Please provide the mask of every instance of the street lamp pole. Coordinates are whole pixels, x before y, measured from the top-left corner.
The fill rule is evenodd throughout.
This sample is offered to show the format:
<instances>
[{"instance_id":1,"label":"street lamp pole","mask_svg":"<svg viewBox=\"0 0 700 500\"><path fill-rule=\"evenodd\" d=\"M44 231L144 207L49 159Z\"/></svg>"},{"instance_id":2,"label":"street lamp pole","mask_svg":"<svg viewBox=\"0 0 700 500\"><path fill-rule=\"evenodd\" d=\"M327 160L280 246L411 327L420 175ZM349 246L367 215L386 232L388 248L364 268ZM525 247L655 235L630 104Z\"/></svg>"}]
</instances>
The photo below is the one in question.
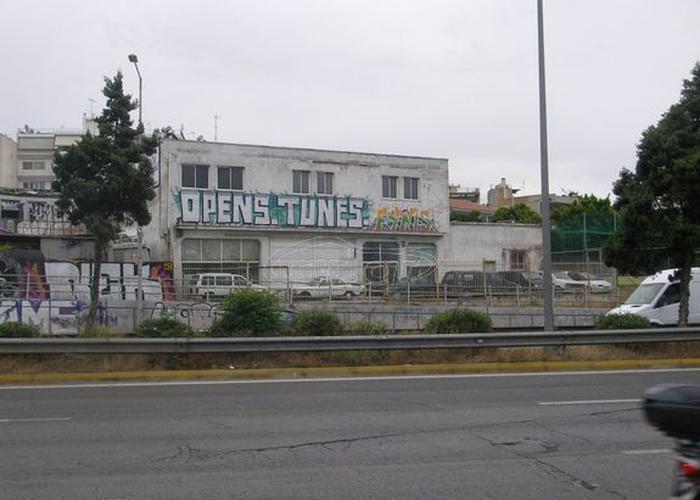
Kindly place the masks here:
<instances>
[{"instance_id":1,"label":"street lamp pole","mask_svg":"<svg viewBox=\"0 0 700 500\"><path fill-rule=\"evenodd\" d=\"M551 247L550 201L549 194L548 162L546 102L545 67L544 52L543 0L537 0L538 32L539 87L540 146L541 174L541 208L542 230L542 266L544 282L544 332L554 331L553 285L552 280Z\"/></svg>"},{"instance_id":2,"label":"street lamp pole","mask_svg":"<svg viewBox=\"0 0 700 500\"><path fill-rule=\"evenodd\" d=\"M142 255L143 237L143 232L140 223L137 228L137 253L136 257L137 277L137 294L136 327L141 322L143 303ZM129 54L128 58L135 66L139 81L139 128L143 133L142 110L142 79L138 65L138 58L136 54Z\"/></svg>"},{"instance_id":3,"label":"street lamp pole","mask_svg":"<svg viewBox=\"0 0 700 500\"><path fill-rule=\"evenodd\" d=\"M134 64L137 74L139 81L139 125L143 125L142 118L142 79L138 65L138 58L136 54L129 54L128 58L130 62Z\"/></svg>"}]
</instances>

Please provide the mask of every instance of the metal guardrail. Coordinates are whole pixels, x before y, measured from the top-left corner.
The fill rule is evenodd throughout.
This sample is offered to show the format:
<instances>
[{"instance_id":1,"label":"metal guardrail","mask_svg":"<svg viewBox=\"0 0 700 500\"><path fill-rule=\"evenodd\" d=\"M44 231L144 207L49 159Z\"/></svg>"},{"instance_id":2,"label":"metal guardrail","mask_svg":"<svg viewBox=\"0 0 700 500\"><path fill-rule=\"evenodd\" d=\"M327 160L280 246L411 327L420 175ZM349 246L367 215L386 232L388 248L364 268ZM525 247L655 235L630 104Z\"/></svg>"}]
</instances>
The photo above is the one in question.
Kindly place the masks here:
<instances>
[{"instance_id":1,"label":"metal guardrail","mask_svg":"<svg viewBox=\"0 0 700 500\"><path fill-rule=\"evenodd\" d=\"M42 338L18 339L0 339L0 354L180 354L203 353L324 351L474 348L568 346L606 344L677 342L700 341L700 327L686 328L661 328L634 330L576 331L460 334L305 337L227 338L188 338L154 339L143 338L93 339L71 338L50 339Z\"/></svg>"}]
</instances>

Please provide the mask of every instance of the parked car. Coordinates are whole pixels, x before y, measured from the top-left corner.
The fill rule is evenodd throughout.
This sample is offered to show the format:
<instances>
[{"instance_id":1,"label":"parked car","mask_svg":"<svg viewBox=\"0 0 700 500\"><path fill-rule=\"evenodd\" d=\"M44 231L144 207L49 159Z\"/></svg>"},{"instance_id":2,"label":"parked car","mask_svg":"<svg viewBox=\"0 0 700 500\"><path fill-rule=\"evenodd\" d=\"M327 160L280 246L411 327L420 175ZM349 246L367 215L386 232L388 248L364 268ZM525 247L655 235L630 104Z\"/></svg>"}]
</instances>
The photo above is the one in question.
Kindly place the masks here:
<instances>
[{"instance_id":1,"label":"parked car","mask_svg":"<svg viewBox=\"0 0 700 500\"><path fill-rule=\"evenodd\" d=\"M587 286L585 282L579 280L575 280L569 276L567 271L553 273L552 275L553 289L568 293L584 293Z\"/></svg>"},{"instance_id":2,"label":"parked car","mask_svg":"<svg viewBox=\"0 0 700 500\"><path fill-rule=\"evenodd\" d=\"M518 285L512 282L507 280L497 272L469 271L449 271L444 275L440 285L442 293L449 297L508 295L515 295L517 292Z\"/></svg>"},{"instance_id":3,"label":"parked car","mask_svg":"<svg viewBox=\"0 0 700 500\"><path fill-rule=\"evenodd\" d=\"M574 288L579 287L588 288L591 293L604 293L612 291L613 285L606 280L598 279L587 273L574 271L566 271L555 273L555 275L563 281L567 285Z\"/></svg>"},{"instance_id":4,"label":"parked car","mask_svg":"<svg viewBox=\"0 0 700 500\"><path fill-rule=\"evenodd\" d=\"M292 294L296 297L302 298L353 297L363 294L364 288L362 285L355 283L349 283L337 278L317 277L306 283L296 284L292 286Z\"/></svg>"},{"instance_id":5,"label":"parked car","mask_svg":"<svg viewBox=\"0 0 700 500\"><path fill-rule=\"evenodd\" d=\"M200 297L208 300L214 298L221 298L235 291L248 288L265 290L264 287L254 284L241 275L226 273L204 273L191 276L190 295Z\"/></svg>"},{"instance_id":6,"label":"parked car","mask_svg":"<svg viewBox=\"0 0 700 500\"><path fill-rule=\"evenodd\" d=\"M544 280L543 276L541 272L517 271L501 271L497 273L505 279L520 286L523 290L540 290L543 288Z\"/></svg>"},{"instance_id":7,"label":"parked car","mask_svg":"<svg viewBox=\"0 0 700 500\"><path fill-rule=\"evenodd\" d=\"M439 284L432 279L433 275L432 274L428 276L412 277L410 278L406 277L402 278L397 282L390 285L389 288L392 295L404 297L410 296L418 298L422 297L429 298L435 298L439 296Z\"/></svg>"}]
</instances>

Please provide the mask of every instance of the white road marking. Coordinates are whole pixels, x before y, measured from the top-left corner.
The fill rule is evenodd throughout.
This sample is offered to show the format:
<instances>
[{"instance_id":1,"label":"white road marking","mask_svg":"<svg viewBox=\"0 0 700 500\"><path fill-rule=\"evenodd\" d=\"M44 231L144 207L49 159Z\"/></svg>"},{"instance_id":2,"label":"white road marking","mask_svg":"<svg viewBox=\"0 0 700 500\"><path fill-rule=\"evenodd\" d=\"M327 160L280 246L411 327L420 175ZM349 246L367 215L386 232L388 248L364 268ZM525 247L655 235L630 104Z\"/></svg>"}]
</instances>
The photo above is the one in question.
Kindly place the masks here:
<instances>
[{"instance_id":1,"label":"white road marking","mask_svg":"<svg viewBox=\"0 0 700 500\"><path fill-rule=\"evenodd\" d=\"M576 405L590 405L613 404L639 403L643 400L639 399L610 399L608 400L586 400L564 401L540 402L536 403L540 406L553 406Z\"/></svg>"},{"instance_id":2,"label":"white road marking","mask_svg":"<svg viewBox=\"0 0 700 500\"><path fill-rule=\"evenodd\" d=\"M698 372L700 368L666 368L662 369L601 370L597 371L538 372L516 373L449 374L445 375L403 375L340 377L269 379L206 380L193 380L146 382L131 382L56 384L28 385L14 385L0 386L0 391L9 390L53 389L139 387L174 386L221 385L254 384L303 383L350 382L410 380L457 379L518 377L542 377L616 375L651 373Z\"/></svg>"},{"instance_id":3,"label":"white road marking","mask_svg":"<svg viewBox=\"0 0 700 500\"><path fill-rule=\"evenodd\" d=\"M68 421L72 420L72 417L51 417L47 418L28 418L6 419L0 419L0 423L32 423L55 422Z\"/></svg>"},{"instance_id":4,"label":"white road marking","mask_svg":"<svg viewBox=\"0 0 700 500\"><path fill-rule=\"evenodd\" d=\"M629 455L642 455L659 454L663 454L672 453L673 450L669 449L642 449L640 450L625 450L621 451L622 454Z\"/></svg>"}]
</instances>

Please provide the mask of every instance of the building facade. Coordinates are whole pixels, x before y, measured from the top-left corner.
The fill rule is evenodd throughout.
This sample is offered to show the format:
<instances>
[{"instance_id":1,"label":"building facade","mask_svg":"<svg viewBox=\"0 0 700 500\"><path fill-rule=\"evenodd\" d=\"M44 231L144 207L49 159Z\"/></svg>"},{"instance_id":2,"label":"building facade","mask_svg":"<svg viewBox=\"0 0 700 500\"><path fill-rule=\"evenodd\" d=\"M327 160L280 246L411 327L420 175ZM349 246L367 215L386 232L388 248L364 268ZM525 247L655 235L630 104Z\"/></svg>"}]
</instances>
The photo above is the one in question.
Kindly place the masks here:
<instances>
[{"instance_id":1,"label":"building facade","mask_svg":"<svg viewBox=\"0 0 700 500\"><path fill-rule=\"evenodd\" d=\"M0 188L12 188L16 187L17 181L17 143L9 137L1 133L0 134Z\"/></svg>"},{"instance_id":2,"label":"building facade","mask_svg":"<svg viewBox=\"0 0 700 500\"><path fill-rule=\"evenodd\" d=\"M152 222L144 231L144 242L150 249L152 259L173 261L176 279L186 279L192 275L205 272L238 273L260 282L309 279L323 275L351 281L366 280L393 280L434 267L437 261L448 259L446 238L449 227L448 162L444 159L234 144L165 140L160 147L156 173L157 195L151 206Z\"/></svg>"},{"instance_id":3,"label":"building facade","mask_svg":"<svg viewBox=\"0 0 700 500\"><path fill-rule=\"evenodd\" d=\"M53 167L54 153L56 149L72 145L84 134L88 131L93 134L97 133L96 123L94 119L83 116L83 128L79 130L62 129L37 131L29 129L18 132L17 139L16 185L11 187L34 191L50 191L52 182L54 178Z\"/></svg>"},{"instance_id":4,"label":"building facade","mask_svg":"<svg viewBox=\"0 0 700 500\"><path fill-rule=\"evenodd\" d=\"M50 193L30 193L20 190L0 189L0 243L13 249L40 250L47 259L94 259L94 242L83 225L74 226L64 217L56 205L57 195Z\"/></svg>"}]
</instances>

